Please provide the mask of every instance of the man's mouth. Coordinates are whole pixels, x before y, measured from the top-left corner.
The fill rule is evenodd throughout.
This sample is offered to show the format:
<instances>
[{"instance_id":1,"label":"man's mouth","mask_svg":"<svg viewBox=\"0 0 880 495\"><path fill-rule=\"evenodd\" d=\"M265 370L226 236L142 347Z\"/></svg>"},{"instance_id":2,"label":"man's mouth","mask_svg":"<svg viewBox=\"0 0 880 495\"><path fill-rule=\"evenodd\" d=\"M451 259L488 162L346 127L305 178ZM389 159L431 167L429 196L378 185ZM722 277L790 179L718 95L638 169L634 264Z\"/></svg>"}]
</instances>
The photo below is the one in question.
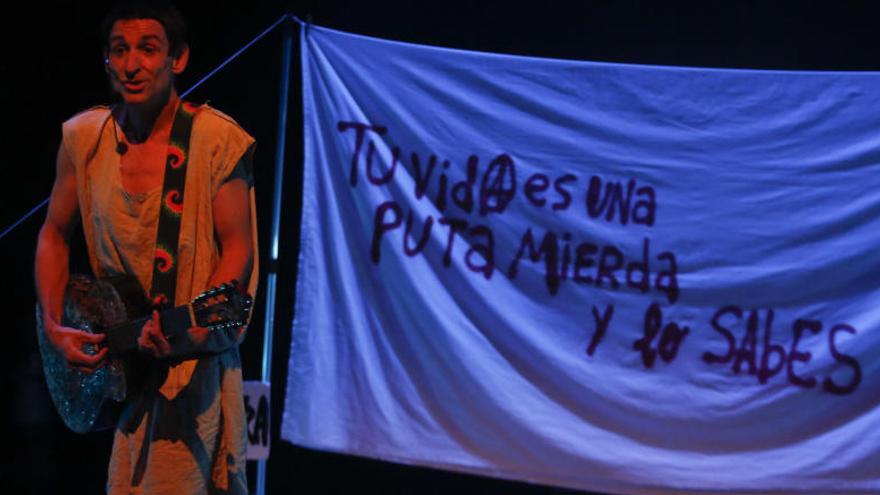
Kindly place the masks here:
<instances>
[{"instance_id":1,"label":"man's mouth","mask_svg":"<svg viewBox=\"0 0 880 495\"><path fill-rule=\"evenodd\" d=\"M122 83L126 91L132 93L136 93L142 91L144 88L146 83L142 80L137 81L123 81Z\"/></svg>"}]
</instances>

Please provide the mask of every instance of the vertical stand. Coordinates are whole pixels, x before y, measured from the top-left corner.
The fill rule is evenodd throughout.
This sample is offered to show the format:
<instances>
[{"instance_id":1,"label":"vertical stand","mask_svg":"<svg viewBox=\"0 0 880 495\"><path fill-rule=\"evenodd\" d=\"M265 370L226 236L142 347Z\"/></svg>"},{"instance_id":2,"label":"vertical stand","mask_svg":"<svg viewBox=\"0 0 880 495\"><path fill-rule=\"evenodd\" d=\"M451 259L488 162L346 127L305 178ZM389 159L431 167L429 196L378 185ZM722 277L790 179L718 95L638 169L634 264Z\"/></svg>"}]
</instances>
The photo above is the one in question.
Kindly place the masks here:
<instances>
[{"instance_id":1,"label":"vertical stand","mask_svg":"<svg viewBox=\"0 0 880 495\"><path fill-rule=\"evenodd\" d=\"M287 16L284 21L283 31L282 57L279 100L279 106L275 163L275 172L270 257L268 264L268 276L266 290L266 301L264 321L264 333L262 367L262 382L271 383L272 344L273 340L277 272L278 262L282 190L284 169L287 117L294 26L291 16ZM266 486L266 459L260 459L257 465L257 482L256 491L257 495L264 495Z\"/></svg>"}]
</instances>

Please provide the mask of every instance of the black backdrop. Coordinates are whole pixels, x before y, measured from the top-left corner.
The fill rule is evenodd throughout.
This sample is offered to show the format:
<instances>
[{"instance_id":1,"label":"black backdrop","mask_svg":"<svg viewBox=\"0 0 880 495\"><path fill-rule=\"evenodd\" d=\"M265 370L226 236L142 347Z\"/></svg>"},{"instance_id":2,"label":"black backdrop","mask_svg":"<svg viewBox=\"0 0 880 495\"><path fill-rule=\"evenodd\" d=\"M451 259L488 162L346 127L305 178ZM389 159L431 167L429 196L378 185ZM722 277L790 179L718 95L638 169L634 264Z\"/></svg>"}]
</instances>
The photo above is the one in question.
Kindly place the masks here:
<instances>
[{"instance_id":1,"label":"black backdrop","mask_svg":"<svg viewBox=\"0 0 880 495\"><path fill-rule=\"evenodd\" d=\"M875 26L880 7L872 2L742 1L545 1L522 3L498 0L425 2L304 1L300 2L242 0L238 2L177 2L190 25L191 62L177 89L185 90L287 11L327 27L398 40L461 48L548 57L670 65L810 70L880 70L880 31ZM100 19L112 3L70 1L7 3L0 60L0 107L6 111L3 138L0 226L2 230L50 194L61 122L80 110L109 101L110 96L101 65ZM110 444L109 432L82 436L67 432L54 413L45 390L34 333L32 263L36 235L45 213L44 208L0 241L5 266L0 291L4 320L2 393L3 456L0 460L0 487L3 493L102 493ZM276 326L273 369L272 456L268 465L269 493L331 493L354 490L393 493L561 493L565 490L399 465L303 449L278 440L287 367L298 237L301 158L301 124L298 51L295 47L291 89ZM190 95L192 101L208 101L232 116L258 139L256 182L262 260L268 259L280 65L280 30L276 30ZM262 347L262 299L242 350L245 379L259 379ZM81 271L87 268L80 233L71 263ZM249 474L252 486L256 477L251 467Z\"/></svg>"}]
</instances>

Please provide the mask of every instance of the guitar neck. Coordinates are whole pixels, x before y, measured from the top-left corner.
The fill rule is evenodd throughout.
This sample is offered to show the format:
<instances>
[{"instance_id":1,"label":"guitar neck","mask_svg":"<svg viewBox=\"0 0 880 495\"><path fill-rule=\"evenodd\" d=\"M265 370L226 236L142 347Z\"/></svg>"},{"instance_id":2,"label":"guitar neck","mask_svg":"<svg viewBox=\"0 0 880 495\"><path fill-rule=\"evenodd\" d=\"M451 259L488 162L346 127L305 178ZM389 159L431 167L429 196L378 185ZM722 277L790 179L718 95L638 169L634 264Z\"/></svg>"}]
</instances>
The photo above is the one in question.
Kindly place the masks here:
<instances>
[{"instance_id":1,"label":"guitar neck","mask_svg":"<svg viewBox=\"0 0 880 495\"><path fill-rule=\"evenodd\" d=\"M136 319L105 329L106 339L110 355L117 356L133 351L138 347L137 340L141 333L143 326L153 317L151 315ZM188 329L194 326L194 322L190 305L188 304L161 311L159 316L163 334L171 342Z\"/></svg>"}]
</instances>

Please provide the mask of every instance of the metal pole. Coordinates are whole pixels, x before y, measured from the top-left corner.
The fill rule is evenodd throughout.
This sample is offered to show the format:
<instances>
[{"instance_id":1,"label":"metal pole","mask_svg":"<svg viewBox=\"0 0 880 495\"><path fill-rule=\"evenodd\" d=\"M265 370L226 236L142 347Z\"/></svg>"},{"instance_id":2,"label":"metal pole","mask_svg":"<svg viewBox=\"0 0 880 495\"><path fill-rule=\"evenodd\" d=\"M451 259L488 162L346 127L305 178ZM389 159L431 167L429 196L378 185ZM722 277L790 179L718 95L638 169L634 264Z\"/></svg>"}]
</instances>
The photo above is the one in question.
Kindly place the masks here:
<instances>
[{"instance_id":1,"label":"metal pole","mask_svg":"<svg viewBox=\"0 0 880 495\"><path fill-rule=\"evenodd\" d=\"M284 22L283 31L282 56L279 101L279 105L275 165L275 172L270 257L268 265L268 276L266 290L266 301L264 323L264 334L262 368L262 382L271 384L271 371L277 272L279 247L281 207L286 138L287 114L294 27L291 17L287 16ZM257 495L265 495L266 481L266 460L258 460L257 469Z\"/></svg>"}]
</instances>

